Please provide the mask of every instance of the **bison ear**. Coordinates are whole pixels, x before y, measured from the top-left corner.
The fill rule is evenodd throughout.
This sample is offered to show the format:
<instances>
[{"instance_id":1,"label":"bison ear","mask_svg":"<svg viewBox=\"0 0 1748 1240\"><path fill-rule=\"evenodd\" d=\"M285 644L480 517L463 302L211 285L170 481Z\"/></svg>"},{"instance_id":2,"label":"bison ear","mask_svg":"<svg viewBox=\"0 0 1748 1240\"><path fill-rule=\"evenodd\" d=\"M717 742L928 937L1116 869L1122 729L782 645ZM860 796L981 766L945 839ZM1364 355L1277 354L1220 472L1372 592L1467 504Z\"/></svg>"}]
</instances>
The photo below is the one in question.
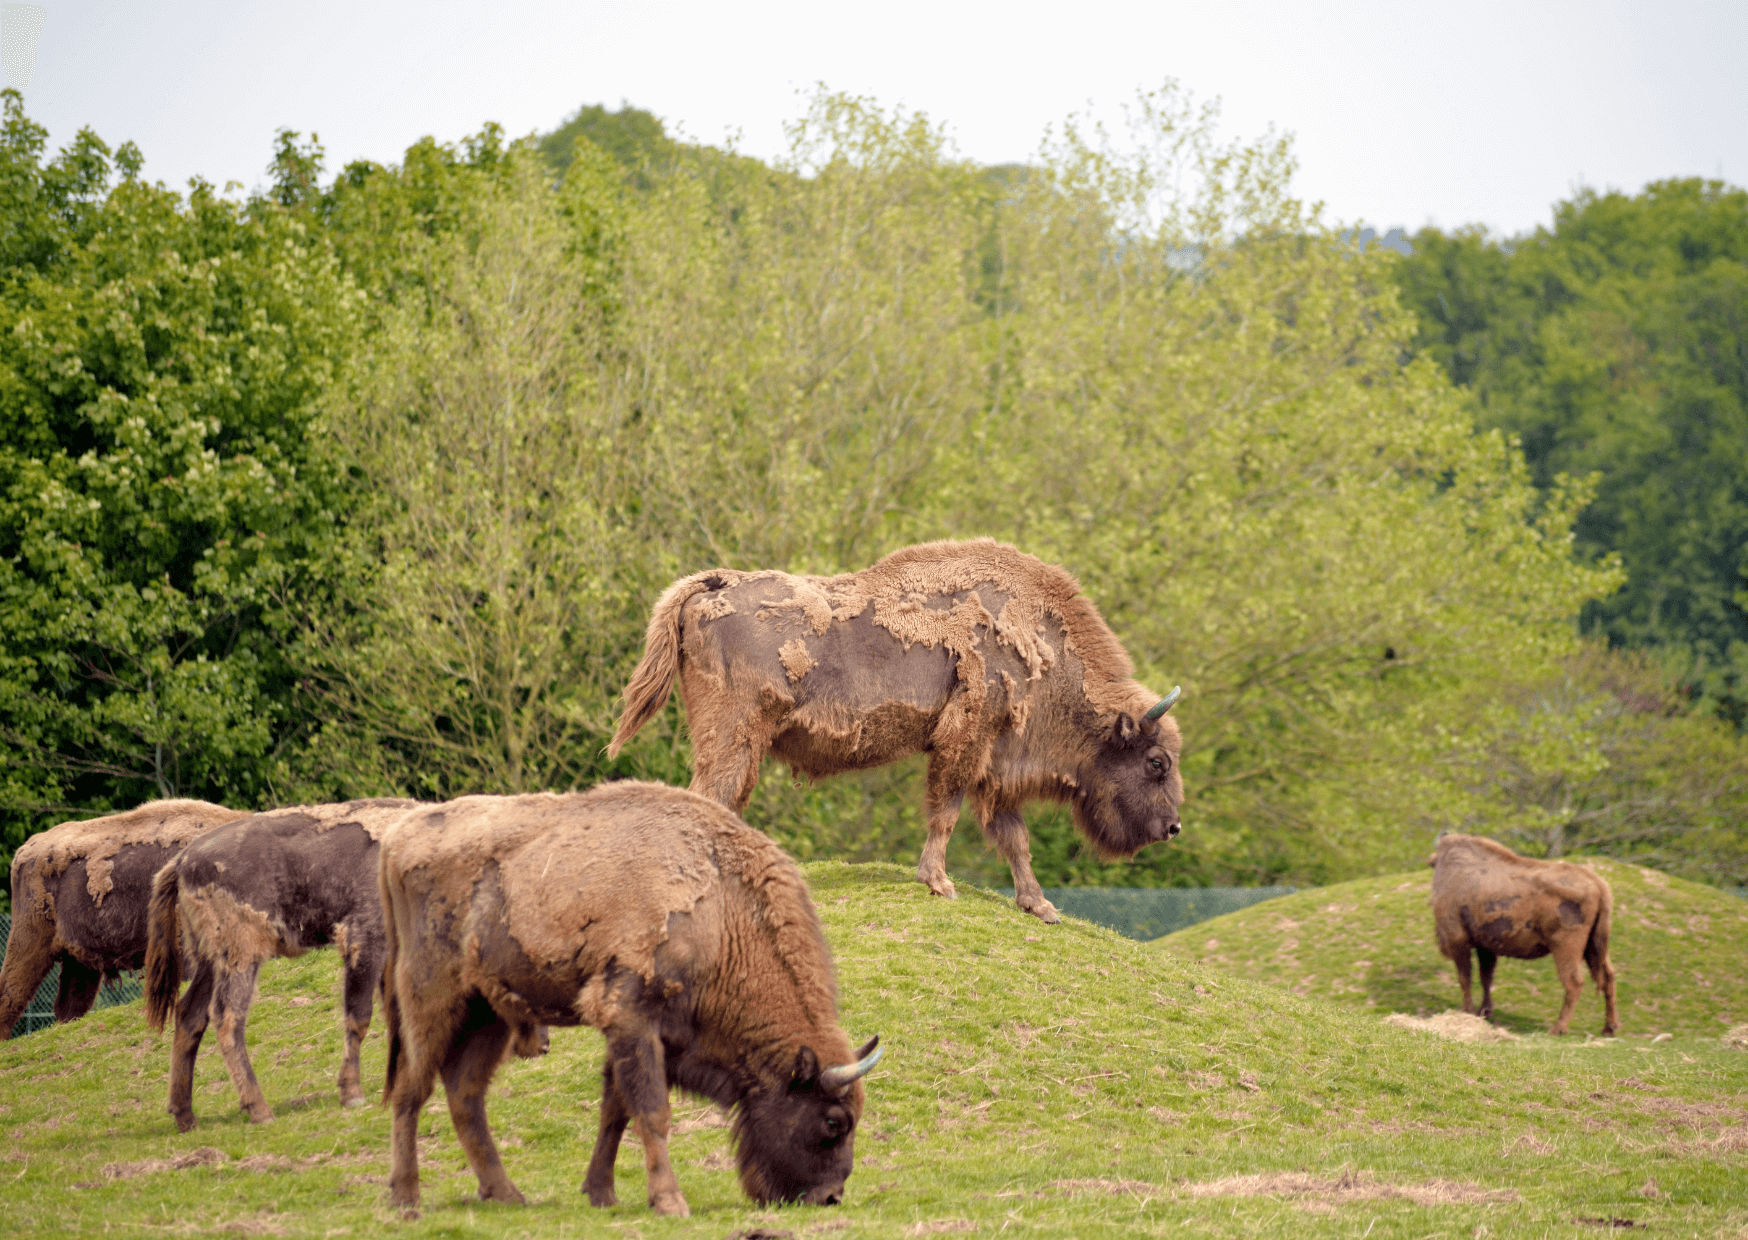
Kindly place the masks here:
<instances>
[{"instance_id":1,"label":"bison ear","mask_svg":"<svg viewBox=\"0 0 1748 1240\"><path fill-rule=\"evenodd\" d=\"M810 1047L804 1045L797 1054L790 1083L791 1089L811 1085L817 1082L821 1071L818 1057Z\"/></svg>"},{"instance_id":2,"label":"bison ear","mask_svg":"<svg viewBox=\"0 0 1748 1240\"><path fill-rule=\"evenodd\" d=\"M1141 734L1141 728L1132 716L1125 712L1119 714L1113 728L1113 736L1115 740L1124 745L1132 745Z\"/></svg>"}]
</instances>

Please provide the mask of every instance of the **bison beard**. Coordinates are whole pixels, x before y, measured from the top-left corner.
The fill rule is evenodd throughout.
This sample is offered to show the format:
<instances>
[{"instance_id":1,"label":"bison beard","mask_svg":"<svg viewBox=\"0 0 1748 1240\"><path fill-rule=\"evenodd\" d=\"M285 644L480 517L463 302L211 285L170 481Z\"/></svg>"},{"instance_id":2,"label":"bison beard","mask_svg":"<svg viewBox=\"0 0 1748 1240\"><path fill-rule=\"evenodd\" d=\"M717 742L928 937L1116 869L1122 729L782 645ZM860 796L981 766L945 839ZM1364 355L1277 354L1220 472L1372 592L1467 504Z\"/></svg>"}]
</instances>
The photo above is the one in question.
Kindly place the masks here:
<instances>
[{"instance_id":1,"label":"bison beard","mask_svg":"<svg viewBox=\"0 0 1748 1240\"><path fill-rule=\"evenodd\" d=\"M1134 681L1128 656L1068 572L985 538L906 547L862 572L824 578L714 568L677 581L658 599L609 752L613 756L659 710L679 680L695 755L693 789L737 811L745 810L767 751L813 778L882 765L918 752L929 754L925 793L929 831L917 875L937 895L956 894L945 868L946 846L967 795L989 841L1010 864L1018 906L1050 923L1059 920L1033 873L1022 806L1039 797L1070 803L1076 826L1104 858L1124 857L1178 834L1183 789L1177 766L1181 743L1170 705Z\"/></svg>"},{"instance_id":2,"label":"bison beard","mask_svg":"<svg viewBox=\"0 0 1748 1240\"><path fill-rule=\"evenodd\" d=\"M634 1124L644 1152L650 1205L664 1215L690 1213L668 1156L669 1092L675 1085L733 1109L740 1182L754 1200L836 1203L853 1164L853 1133L864 1105L861 1079L879 1057L874 1041L853 1055L836 1019L836 990L829 954L800 874L781 850L720 806L684 790L625 780L582 794L467 797L411 815L384 837L380 876L388 954L383 986L390 1043L385 1097L393 1111L391 1199L412 1208L420 1199L416 1139L419 1114L441 1074L451 1116L483 1199L520 1202L486 1123L484 1096L510 1038L536 1024L597 1026L607 1040L599 1134L583 1186L593 1205L615 1205L614 1163L624 1129Z\"/></svg>"},{"instance_id":3,"label":"bison beard","mask_svg":"<svg viewBox=\"0 0 1748 1240\"><path fill-rule=\"evenodd\" d=\"M1613 894L1606 881L1589 869L1568 862L1525 859L1499 843L1476 835L1441 833L1428 863L1434 867L1432 903L1440 953L1454 962L1461 990L1464 1013L1471 1013L1470 950L1479 960L1483 994L1480 1016L1492 1018L1491 986L1498 955L1531 960L1551 954L1566 996L1550 1033L1565 1034L1581 992L1583 967L1587 965L1605 1001L1604 1037L1618 1032L1614 971L1608 953Z\"/></svg>"}]
</instances>

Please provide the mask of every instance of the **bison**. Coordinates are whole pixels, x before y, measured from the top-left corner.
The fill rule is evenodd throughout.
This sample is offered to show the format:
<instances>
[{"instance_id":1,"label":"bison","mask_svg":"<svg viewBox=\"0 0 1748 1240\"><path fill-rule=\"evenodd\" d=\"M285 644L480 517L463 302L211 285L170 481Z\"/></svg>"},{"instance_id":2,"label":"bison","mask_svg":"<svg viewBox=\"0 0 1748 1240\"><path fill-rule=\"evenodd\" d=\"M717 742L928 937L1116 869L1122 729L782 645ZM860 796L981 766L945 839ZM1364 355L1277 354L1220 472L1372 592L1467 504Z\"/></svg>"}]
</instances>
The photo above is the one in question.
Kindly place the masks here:
<instances>
[{"instance_id":1,"label":"bison","mask_svg":"<svg viewBox=\"0 0 1748 1240\"><path fill-rule=\"evenodd\" d=\"M221 1050L244 1109L253 1122L267 1122L273 1115L254 1074L245 1043L246 1020L260 966L269 958L298 956L312 947L335 945L344 960L342 1015L345 1041L338 1083L343 1105L363 1105L359 1057L384 959L383 920L376 875L379 835L386 826L422 806L416 800L379 799L274 810L244 818L201 837L158 873L151 894L146 962L146 1019L153 1030L161 1030L174 1004L176 1016L169 1089L169 1110L181 1132L193 1129L192 1087L195 1059L209 1021L216 1022ZM184 964L193 970L188 990L177 1000Z\"/></svg>"},{"instance_id":2,"label":"bison","mask_svg":"<svg viewBox=\"0 0 1748 1240\"><path fill-rule=\"evenodd\" d=\"M386 1099L392 1106L391 1198L400 1207L418 1205L417 1129L420 1112L441 1073L454 1126L484 1200L520 1202L487 1127L483 1098L508 1041L536 1023L595 1026L607 1041L599 1132L583 1187L595 1206L615 1205L614 1162L624 1128L633 1122L645 1157L650 1205L662 1215L690 1213L668 1156L669 1092L674 1085L732 1108L740 1183L757 1202L836 1203L852 1168L854 1131L865 1103L860 1079L878 1060L877 1037L855 1053L837 1022L835 975L817 917L796 866L776 845L712 800L664 785L625 780L578 794L467 797L409 815L384 835L380 875L389 942L383 994L389 1043Z\"/></svg>"},{"instance_id":3,"label":"bison","mask_svg":"<svg viewBox=\"0 0 1748 1240\"><path fill-rule=\"evenodd\" d=\"M12 922L0 979L0 1041L6 1038L54 963L62 965L54 1016L64 1023L90 1011L105 976L142 967L147 945L147 907L153 875L193 838L241 815L236 811L200 800L165 800L148 803L128 812L61 824L29 838L16 852L11 868Z\"/></svg>"},{"instance_id":4,"label":"bison","mask_svg":"<svg viewBox=\"0 0 1748 1240\"><path fill-rule=\"evenodd\" d=\"M1052 924L1060 919L1032 873L1028 835L1020 811L1028 800L1044 798L1070 803L1077 828L1104 858L1126 857L1180 831L1179 731L1167 712L1179 690L1162 699L1135 681L1128 656L1070 574L1002 543L985 539L905 547L864 571L827 578L713 568L674 582L656 603L609 753L613 757L664 704L678 678L696 756L692 789L740 812L749 801L767 751L811 778L869 768L925 751L928 833L917 875L937 896L956 894L945 865L947 844L967 792L986 836L1011 867L1018 907Z\"/></svg>"},{"instance_id":5,"label":"bison","mask_svg":"<svg viewBox=\"0 0 1748 1240\"><path fill-rule=\"evenodd\" d=\"M1614 970L1608 955L1612 894L1609 884L1593 871L1569 862L1525 859L1495 841L1477 836L1449 833L1440 834L1428 863L1433 867L1432 904L1439 951L1454 962L1466 1013L1471 1012L1470 949L1479 960L1482 991L1481 1017L1492 1017L1491 985L1497 956L1534 960L1551 953L1566 997L1550 1033L1565 1034L1579 997L1582 979L1580 962L1587 964L1606 1005L1603 1036L1618 1032Z\"/></svg>"}]
</instances>

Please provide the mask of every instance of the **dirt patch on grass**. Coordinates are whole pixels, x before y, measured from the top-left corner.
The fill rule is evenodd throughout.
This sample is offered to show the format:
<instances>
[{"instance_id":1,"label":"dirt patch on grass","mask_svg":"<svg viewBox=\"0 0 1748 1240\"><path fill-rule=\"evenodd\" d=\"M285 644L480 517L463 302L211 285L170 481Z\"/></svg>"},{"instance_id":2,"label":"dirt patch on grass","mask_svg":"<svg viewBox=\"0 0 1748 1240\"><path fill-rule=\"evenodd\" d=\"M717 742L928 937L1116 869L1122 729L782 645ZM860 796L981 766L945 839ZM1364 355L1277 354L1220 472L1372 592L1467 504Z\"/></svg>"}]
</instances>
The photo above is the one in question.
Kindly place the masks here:
<instances>
[{"instance_id":1,"label":"dirt patch on grass","mask_svg":"<svg viewBox=\"0 0 1748 1240\"><path fill-rule=\"evenodd\" d=\"M1489 1190L1474 1184L1435 1179L1416 1184L1398 1184L1377 1180L1368 1172L1351 1172L1335 1177L1286 1172L1227 1177L1211 1182L1183 1184L1177 1188L1179 1195L1195 1198L1223 1196L1258 1196L1311 1199L1339 1203L1368 1200L1404 1200L1423 1206L1499 1203L1519 1200L1516 1190Z\"/></svg>"},{"instance_id":2,"label":"dirt patch on grass","mask_svg":"<svg viewBox=\"0 0 1748 1240\"><path fill-rule=\"evenodd\" d=\"M1748 1024L1732 1027L1720 1039L1724 1046L1739 1050L1748 1050Z\"/></svg>"},{"instance_id":3,"label":"dirt patch on grass","mask_svg":"<svg viewBox=\"0 0 1748 1240\"><path fill-rule=\"evenodd\" d=\"M1126 1195L1162 1196L1168 1191L1161 1185L1149 1182L1123 1179L1065 1179L1051 1182L1046 1188L1074 1195L1096 1193L1114 1195Z\"/></svg>"},{"instance_id":4,"label":"dirt patch on grass","mask_svg":"<svg viewBox=\"0 0 1748 1240\"><path fill-rule=\"evenodd\" d=\"M229 1156L213 1147L201 1147L170 1159L152 1159L124 1162L114 1162L104 1165L100 1173L104 1180L110 1181L132 1178L142 1175L174 1170L183 1170L210 1166L215 1167L229 1161Z\"/></svg>"},{"instance_id":5,"label":"dirt patch on grass","mask_svg":"<svg viewBox=\"0 0 1748 1240\"><path fill-rule=\"evenodd\" d=\"M1491 1024L1479 1016L1453 1011L1448 1011L1429 1018L1421 1018L1399 1013L1384 1017L1384 1023L1397 1027L1426 1033L1461 1042L1486 1044L1519 1040L1518 1036Z\"/></svg>"}]
</instances>

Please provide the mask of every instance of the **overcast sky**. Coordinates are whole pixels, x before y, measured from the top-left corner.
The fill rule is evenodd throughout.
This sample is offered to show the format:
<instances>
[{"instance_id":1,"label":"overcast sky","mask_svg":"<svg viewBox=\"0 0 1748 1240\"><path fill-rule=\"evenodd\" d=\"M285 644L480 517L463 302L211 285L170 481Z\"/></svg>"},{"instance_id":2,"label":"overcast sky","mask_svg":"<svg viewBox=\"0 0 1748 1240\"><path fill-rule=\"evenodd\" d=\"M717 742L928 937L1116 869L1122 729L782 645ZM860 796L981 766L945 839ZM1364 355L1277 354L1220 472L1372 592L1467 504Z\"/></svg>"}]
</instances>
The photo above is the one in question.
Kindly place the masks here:
<instances>
[{"instance_id":1,"label":"overcast sky","mask_svg":"<svg viewBox=\"0 0 1748 1240\"><path fill-rule=\"evenodd\" d=\"M738 130L743 151L769 157L782 149L782 122L800 111L797 93L818 82L924 112L947 125L962 153L983 163L1025 160L1049 123L1088 106L1107 109L1171 76L1202 98L1220 97L1228 136L1254 137L1270 125L1295 135L1301 197L1325 202L1328 217L1386 227L1480 222L1509 235L1548 221L1551 204L1582 185L1635 191L1654 178L1700 175L1748 184L1748 0L1436 4L1121 2L983 5L895 0L859 6L806 3L413 3L103 0L38 0L47 11L25 104L58 146L87 124L113 145L131 138L146 153L146 176L180 186L191 176L260 185L278 127L319 132L333 169L358 156L389 163L422 134L452 142L491 119L515 134L551 129L583 103L627 101L655 112L692 139L715 142Z\"/></svg>"}]
</instances>

